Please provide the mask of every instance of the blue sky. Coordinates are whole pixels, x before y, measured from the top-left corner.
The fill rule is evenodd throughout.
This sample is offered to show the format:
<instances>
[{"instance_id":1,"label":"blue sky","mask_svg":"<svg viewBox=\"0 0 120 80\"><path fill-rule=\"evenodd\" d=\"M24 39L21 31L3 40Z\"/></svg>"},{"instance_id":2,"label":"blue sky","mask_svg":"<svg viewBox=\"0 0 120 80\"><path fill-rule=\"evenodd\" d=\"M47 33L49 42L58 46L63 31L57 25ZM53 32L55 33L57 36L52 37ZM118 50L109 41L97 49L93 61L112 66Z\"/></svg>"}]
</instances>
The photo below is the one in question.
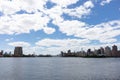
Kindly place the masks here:
<instances>
[{"instance_id":1,"label":"blue sky","mask_svg":"<svg viewBox=\"0 0 120 80\"><path fill-rule=\"evenodd\" d=\"M120 0L68 0L38 0L40 1L32 0L1 0L0 3L0 46L0 50L11 51L13 52L14 47L17 46L23 46L24 52L24 54L36 53L37 54L59 54L61 50L62 51L68 51L66 50L70 49L73 51L78 51L82 48L85 50L89 48L93 49L96 48L108 46L111 46L115 44L117 45L120 50Z\"/></svg>"}]
</instances>

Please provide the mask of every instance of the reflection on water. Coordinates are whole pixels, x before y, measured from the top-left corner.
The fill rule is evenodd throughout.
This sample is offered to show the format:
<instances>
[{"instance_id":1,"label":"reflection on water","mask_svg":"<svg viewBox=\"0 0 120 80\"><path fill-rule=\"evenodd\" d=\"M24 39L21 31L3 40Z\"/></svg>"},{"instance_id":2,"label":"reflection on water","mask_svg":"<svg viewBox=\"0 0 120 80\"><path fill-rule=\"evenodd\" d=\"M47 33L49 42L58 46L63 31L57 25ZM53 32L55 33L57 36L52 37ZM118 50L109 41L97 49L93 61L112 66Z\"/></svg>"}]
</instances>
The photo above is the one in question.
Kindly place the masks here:
<instances>
[{"instance_id":1,"label":"reflection on water","mask_svg":"<svg viewBox=\"0 0 120 80\"><path fill-rule=\"evenodd\" d=\"M0 58L0 80L120 80L120 58Z\"/></svg>"}]
</instances>

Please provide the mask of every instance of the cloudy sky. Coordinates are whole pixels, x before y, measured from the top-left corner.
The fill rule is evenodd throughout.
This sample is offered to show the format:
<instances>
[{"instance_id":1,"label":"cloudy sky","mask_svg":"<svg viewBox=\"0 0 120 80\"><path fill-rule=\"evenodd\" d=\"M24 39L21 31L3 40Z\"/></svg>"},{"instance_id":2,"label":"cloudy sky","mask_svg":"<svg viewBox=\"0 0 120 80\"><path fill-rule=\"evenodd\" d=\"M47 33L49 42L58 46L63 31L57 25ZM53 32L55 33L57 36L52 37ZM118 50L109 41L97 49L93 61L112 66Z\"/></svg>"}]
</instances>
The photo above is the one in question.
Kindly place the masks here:
<instances>
[{"instance_id":1,"label":"cloudy sky","mask_svg":"<svg viewBox=\"0 0 120 80\"><path fill-rule=\"evenodd\" d=\"M120 50L120 0L0 0L0 50L11 51L13 51L14 47L17 46L23 46L24 50L24 54L34 53L39 54L59 54L61 50L62 51L67 51L69 48L73 51L78 51L82 48L85 50L89 48L93 49L96 48L107 46L111 46L115 43L119 48Z\"/></svg>"}]
</instances>

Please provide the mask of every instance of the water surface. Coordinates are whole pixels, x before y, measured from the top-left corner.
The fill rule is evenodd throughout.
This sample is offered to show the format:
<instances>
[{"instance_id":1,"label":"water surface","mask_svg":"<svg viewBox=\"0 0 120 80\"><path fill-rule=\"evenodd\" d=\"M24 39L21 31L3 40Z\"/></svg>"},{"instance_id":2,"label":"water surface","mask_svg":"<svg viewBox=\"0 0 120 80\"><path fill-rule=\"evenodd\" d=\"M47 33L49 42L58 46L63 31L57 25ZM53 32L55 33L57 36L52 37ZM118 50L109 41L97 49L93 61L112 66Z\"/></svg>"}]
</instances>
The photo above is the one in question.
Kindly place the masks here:
<instances>
[{"instance_id":1,"label":"water surface","mask_svg":"<svg viewBox=\"0 0 120 80\"><path fill-rule=\"evenodd\" d=\"M48 58L0 58L0 80L120 80L120 58L63 58L52 57Z\"/></svg>"}]
</instances>

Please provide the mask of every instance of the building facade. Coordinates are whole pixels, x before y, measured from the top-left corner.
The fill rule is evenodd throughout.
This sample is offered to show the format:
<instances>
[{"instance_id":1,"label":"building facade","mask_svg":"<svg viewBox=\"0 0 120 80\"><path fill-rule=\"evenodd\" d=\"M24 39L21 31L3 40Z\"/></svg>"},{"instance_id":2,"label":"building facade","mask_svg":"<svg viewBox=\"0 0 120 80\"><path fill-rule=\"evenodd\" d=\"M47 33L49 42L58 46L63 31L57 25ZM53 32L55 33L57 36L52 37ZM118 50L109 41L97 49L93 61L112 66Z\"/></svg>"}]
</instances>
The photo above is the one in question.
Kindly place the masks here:
<instances>
[{"instance_id":1,"label":"building facade","mask_svg":"<svg viewBox=\"0 0 120 80\"><path fill-rule=\"evenodd\" d=\"M19 57L23 56L23 52L22 47L15 47L14 51L14 55L15 57Z\"/></svg>"},{"instance_id":2,"label":"building facade","mask_svg":"<svg viewBox=\"0 0 120 80\"><path fill-rule=\"evenodd\" d=\"M117 57L118 55L118 50L116 45L113 45L112 48L112 55L113 57Z\"/></svg>"},{"instance_id":3,"label":"building facade","mask_svg":"<svg viewBox=\"0 0 120 80\"><path fill-rule=\"evenodd\" d=\"M108 46L105 47L105 52L106 56L111 57L112 55L111 48Z\"/></svg>"},{"instance_id":4,"label":"building facade","mask_svg":"<svg viewBox=\"0 0 120 80\"><path fill-rule=\"evenodd\" d=\"M3 50L1 50L0 53L0 57L4 56L3 55Z\"/></svg>"}]
</instances>

